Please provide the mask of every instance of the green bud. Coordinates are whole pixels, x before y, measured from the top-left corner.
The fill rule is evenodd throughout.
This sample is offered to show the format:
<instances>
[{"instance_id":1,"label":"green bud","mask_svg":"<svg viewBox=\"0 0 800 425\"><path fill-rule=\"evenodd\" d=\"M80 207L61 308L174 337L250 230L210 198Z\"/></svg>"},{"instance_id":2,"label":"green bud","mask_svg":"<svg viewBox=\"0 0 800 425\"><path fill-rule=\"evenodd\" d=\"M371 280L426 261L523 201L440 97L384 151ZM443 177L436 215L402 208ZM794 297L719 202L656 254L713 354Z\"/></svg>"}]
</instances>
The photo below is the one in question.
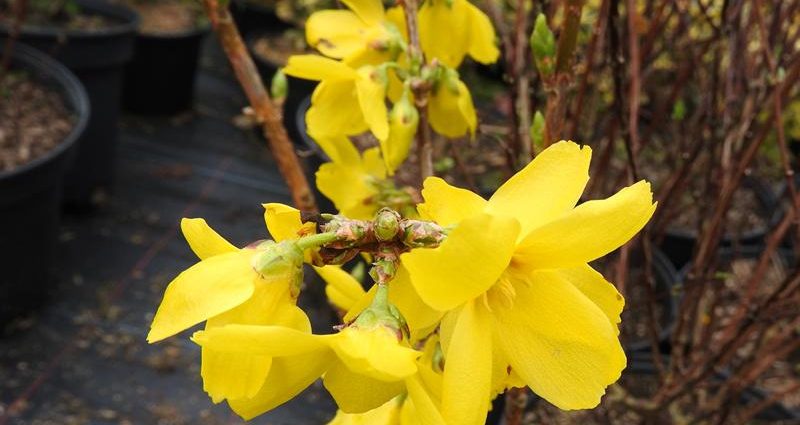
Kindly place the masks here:
<instances>
[{"instance_id":1,"label":"green bud","mask_svg":"<svg viewBox=\"0 0 800 425\"><path fill-rule=\"evenodd\" d=\"M279 68L275 73L272 79L270 88L271 94L272 99L277 103L282 103L286 98L288 94L288 81L286 76L284 72L283 73L283 68Z\"/></svg>"},{"instance_id":2,"label":"green bud","mask_svg":"<svg viewBox=\"0 0 800 425\"><path fill-rule=\"evenodd\" d=\"M530 44L532 53L536 67L541 76L544 77L551 75L554 71L556 51L555 37L547 24L545 15L540 13L536 19L533 31L530 38Z\"/></svg>"},{"instance_id":3,"label":"green bud","mask_svg":"<svg viewBox=\"0 0 800 425\"><path fill-rule=\"evenodd\" d=\"M545 121L543 114L537 110L534 115L532 121L529 132L533 147L536 152L540 152L543 148Z\"/></svg>"},{"instance_id":4,"label":"green bud","mask_svg":"<svg viewBox=\"0 0 800 425\"><path fill-rule=\"evenodd\" d=\"M382 208L377 214L374 220L374 233L377 240L381 242L393 240L400 231L400 214L388 208Z\"/></svg>"},{"instance_id":5,"label":"green bud","mask_svg":"<svg viewBox=\"0 0 800 425\"><path fill-rule=\"evenodd\" d=\"M275 243L270 241L259 244L255 249L256 252L251 259L251 264L254 269L263 276L274 275L278 275L288 273L295 274L303 263L303 252L295 241L286 241Z\"/></svg>"}]
</instances>

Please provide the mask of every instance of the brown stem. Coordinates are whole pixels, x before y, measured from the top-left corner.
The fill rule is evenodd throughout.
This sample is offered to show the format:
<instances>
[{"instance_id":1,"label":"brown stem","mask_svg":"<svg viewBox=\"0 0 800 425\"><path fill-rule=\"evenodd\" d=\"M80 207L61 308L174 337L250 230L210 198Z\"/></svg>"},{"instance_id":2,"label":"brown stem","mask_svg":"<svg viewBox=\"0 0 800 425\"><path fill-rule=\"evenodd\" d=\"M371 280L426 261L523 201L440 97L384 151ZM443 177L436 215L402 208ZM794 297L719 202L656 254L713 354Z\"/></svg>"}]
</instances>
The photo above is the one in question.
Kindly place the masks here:
<instances>
[{"instance_id":1,"label":"brown stem","mask_svg":"<svg viewBox=\"0 0 800 425\"><path fill-rule=\"evenodd\" d=\"M531 118L530 97L529 91L530 81L526 68L528 53L528 39L527 35L528 21L528 13L525 6L527 0L518 0L516 13L515 28L513 75L514 81L514 110L517 117L517 150L515 161L520 161L522 165L526 164L531 160L533 151L530 133Z\"/></svg>"},{"instance_id":2,"label":"brown stem","mask_svg":"<svg viewBox=\"0 0 800 425\"><path fill-rule=\"evenodd\" d=\"M564 22L561 34L559 36L556 57L556 73L565 73L570 72L576 46L584 0L565 0L564 5Z\"/></svg>"},{"instance_id":3,"label":"brown stem","mask_svg":"<svg viewBox=\"0 0 800 425\"><path fill-rule=\"evenodd\" d=\"M257 118L262 124L262 129L277 163L280 172L288 186L295 205L303 212L318 212L314 197L292 144L283 125L280 111L275 107L266 90L250 55L226 6L222 6L215 0L204 0L205 8L214 29L217 34L227 56Z\"/></svg>"},{"instance_id":4,"label":"brown stem","mask_svg":"<svg viewBox=\"0 0 800 425\"><path fill-rule=\"evenodd\" d=\"M420 81L419 83L412 83L412 89L414 93L415 103L420 119L417 134L417 150L421 182L433 174L433 149L427 110L428 97L431 87L425 82ZM408 53L411 61L412 72L416 73L425 63L424 53L421 49L417 19L418 11L418 0L398 0L403 9L407 32L409 39Z\"/></svg>"}]
</instances>

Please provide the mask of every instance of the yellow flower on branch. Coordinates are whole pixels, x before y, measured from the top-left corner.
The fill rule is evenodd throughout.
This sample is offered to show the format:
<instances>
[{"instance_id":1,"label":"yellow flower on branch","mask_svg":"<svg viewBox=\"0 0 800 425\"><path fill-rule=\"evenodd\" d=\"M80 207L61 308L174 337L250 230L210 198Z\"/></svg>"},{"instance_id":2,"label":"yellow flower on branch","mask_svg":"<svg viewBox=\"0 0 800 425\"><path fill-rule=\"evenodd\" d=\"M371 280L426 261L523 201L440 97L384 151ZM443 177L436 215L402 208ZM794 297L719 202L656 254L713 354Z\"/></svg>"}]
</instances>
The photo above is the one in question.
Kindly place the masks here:
<instances>
[{"instance_id":1,"label":"yellow flower on branch","mask_svg":"<svg viewBox=\"0 0 800 425\"><path fill-rule=\"evenodd\" d=\"M201 261L182 273L170 283L152 323L148 338L151 343L159 341L204 321L208 329L232 323L282 325L304 332L310 332L310 325L305 313L295 305L298 292L300 266L303 260L302 252L293 252L293 248L281 245L281 241L297 238L300 234L313 233L313 228L300 222L299 211L281 204L266 204L264 213L268 229L278 243L264 242L242 249L236 248L209 227L203 219L182 219L181 228L190 246ZM204 388L215 402L253 396L259 391L270 369L270 358L203 349L201 371L204 382ZM263 276L253 268L254 260L278 252L277 264L272 273Z\"/></svg>"},{"instance_id":2,"label":"yellow flower on branch","mask_svg":"<svg viewBox=\"0 0 800 425\"><path fill-rule=\"evenodd\" d=\"M655 209L649 183L641 181L604 200L589 201L575 207L587 182L591 150L571 142L558 142L539 154L530 164L504 184L488 201L469 191L452 187L439 178L427 178L423 192L425 202L419 206L420 215L445 226L455 226L444 243L435 249L416 249L400 257L419 296L430 306L445 313L440 326L445 362L441 410L448 423L483 424L488 400L504 387L523 384L562 410L596 407L606 387L617 380L627 361L618 339L618 325L624 301L618 291L587 263L613 251L633 237L649 220Z\"/></svg>"},{"instance_id":3,"label":"yellow flower on branch","mask_svg":"<svg viewBox=\"0 0 800 425\"><path fill-rule=\"evenodd\" d=\"M396 25L387 15L380 0L346 0L342 2L351 10L324 10L313 13L306 22L306 37L308 44L327 56L338 59L351 66L376 65L390 60L402 50L402 37Z\"/></svg>"},{"instance_id":4,"label":"yellow flower on branch","mask_svg":"<svg viewBox=\"0 0 800 425\"><path fill-rule=\"evenodd\" d=\"M419 11L418 20L421 46L428 61L435 59L449 67L457 68L467 54L478 62L486 64L495 62L500 54L496 44L496 34L489 18L479 9L466 0L427 0Z\"/></svg>"},{"instance_id":5,"label":"yellow flower on branch","mask_svg":"<svg viewBox=\"0 0 800 425\"><path fill-rule=\"evenodd\" d=\"M471 95L467 87L459 78L457 72L448 68L444 68L442 77L434 86L428 102L428 110L431 127L438 133L451 138L459 137L468 133L473 137L477 126L477 115L473 104Z\"/></svg>"},{"instance_id":6,"label":"yellow flower on branch","mask_svg":"<svg viewBox=\"0 0 800 425\"><path fill-rule=\"evenodd\" d=\"M287 65L284 69L285 74L299 78L320 81L312 95L312 104L306 114L307 131L313 138L357 135L369 130L380 140L387 138L389 133L388 114L385 101L387 80L385 73L370 65L361 66L357 70L339 61L315 55L297 55L289 58Z\"/></svg>"},{"instance_id":7,"label":"yellow flower on branch","mask_svg":"<svg viewBox=\"0 0 800 425\"><path fill-rule=\"evenodd\" d=\"M300 359L312 365L321 365L303 370L292 369L284 371L286 376L293 374L294 382L302 382L307 386L317 378L324 375L323 382L341 410L348 413L364 413L383 405L406 390L406 381L415 377L418 371L417 360L422 354L410 347L400 331L398 319L394 318L388 307L388 293L385 289L356 321L335 335L313 335L283 326L228 325L194 333L193 340L205 348L232 353L244 353L272 358L274 363L280 361L292 362ZM274 398L264 401L258 396L245 400L234 400L229 402L232 408L246 420L275 407ZM264 386L264 390L286 394L298 392L303 389L292 385L287 392L285 384L274 380L271 387Z\"/></svg>"}]
</instances>

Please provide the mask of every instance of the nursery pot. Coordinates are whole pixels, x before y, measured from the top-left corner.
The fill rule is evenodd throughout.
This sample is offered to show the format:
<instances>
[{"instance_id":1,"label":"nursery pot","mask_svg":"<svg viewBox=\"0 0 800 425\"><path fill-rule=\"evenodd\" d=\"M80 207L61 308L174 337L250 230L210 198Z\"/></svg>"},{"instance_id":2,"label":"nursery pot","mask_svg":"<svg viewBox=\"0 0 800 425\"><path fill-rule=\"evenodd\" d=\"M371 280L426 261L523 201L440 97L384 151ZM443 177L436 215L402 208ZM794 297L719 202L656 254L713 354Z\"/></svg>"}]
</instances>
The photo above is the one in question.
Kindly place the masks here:
<instances>
[{"instance_id":1,"label":"nursery pot","mask_svg":"<svg viewBox=\"0 0 800 425\"><path fill-rule=\"evenodd\" d=\"M294 122L296 113L305 99L310 97L318 83L315 81L297 78L286 75L288 86L288 93L283 105L283 119L284 125L288 132L290 137L297 143L302 138ZM274 35L270 34L260 33L259 36L248 37L247 44L260 75L265 85L269 86L274 76L278 69L284 66L284 64L276 63L260 55L255 53L255 44L260 37ZM303 110L303 116L306 110ZM309 107L305 105L305 109Z\"/></svg>"},{"instance_id":2,"label":"nursery pot","mask_svg":"<svg viewBox=\"0 0 800 425\"><path fill-rule=\"evenodd\" d=\"M242 34L247 35L253 32L281 32L293 26L277 16L274 5L265 5L266 1L248 0L233 0L230 6L230 10L233 18L239 30Z\"/></svg>"},{"instance_id":3,"label":"nursery pot","mask_svg":"<svg viewBox=\"0 0 800 425\"><path fill-rule=\"evenodd\" d=\"M745 190L752 191L757 200L759 209L758 214L766 219L767 224L764 228L748 229L738 235L725 234L721 241L721 247L750 246L763 246L767 232L777 223L779 216L775 194L768 184L756 177L745 177L742 183ZM688 263L692 257L698 238L696 230L678 229L673 228L666 231L660 247L671 261L679 268Z\"/></svg>"},{"instance_id":4,"label":"nursery pot","mask_svg":"<svg viewBox=\"0 0 800 425\"><path fill-rule=\"evenodd\" d=\"M43 300L51 280L58 237L63 178L78 140L85 131L90 112L90 104L85 90L76 77L66 68L46 55L16 42L12 58L12 69L25 70L37 82L59 93L75 119L73 128L60 144L39 158L6 172L0 172L0 265L3 274L0 280L0 324L34 307Z\"/></svg>"},{"instance_id":5,"label":"nursery pot","mask_svg":"<svg viewBox=\"0 0 800 425\"><path fill-rule=\"evenodd\" d=\"M125 64L132 56L138 16L128 8L98 0L76 0L83 12L102 16L113 22L112 25L91 30L76 30L53 27L23 27L19 39L54 57L65 65L80 79L87 91L92 110L86 130L78 143L75 161L68 173L65 184L65 196L67 203L82 207L90 206L93 198L109 191L113 181L115 151L117 135L117 123L120 107L121 86ZM0 23L0 35L7 37L10 29Z\"/></svg>"},{"instance_id":6,"label":"nursery pot","mask_svg":"<svg viewBox=\"0 0 800 425\"><path fill-rule=\"evenodd\" d=\"M209 31L208 25L179 33L163 34L149 34L141 33L136 36L134 55L126 67L123 89L123 105L126 110L141 115L171 115L190 109L193 101L194 87L202 41Z\"/></svg>"}]
</instances>

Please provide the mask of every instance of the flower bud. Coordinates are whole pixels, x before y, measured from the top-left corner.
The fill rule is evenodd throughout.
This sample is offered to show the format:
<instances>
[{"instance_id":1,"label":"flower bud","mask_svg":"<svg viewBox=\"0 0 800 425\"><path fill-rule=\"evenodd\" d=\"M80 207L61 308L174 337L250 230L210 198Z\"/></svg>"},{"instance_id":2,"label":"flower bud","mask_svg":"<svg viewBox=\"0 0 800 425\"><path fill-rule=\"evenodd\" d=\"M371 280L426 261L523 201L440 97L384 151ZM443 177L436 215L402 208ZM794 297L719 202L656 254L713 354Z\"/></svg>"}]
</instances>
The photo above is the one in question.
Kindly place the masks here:
<instances>
[{"instance_id":1,"label":"flower bud","mask_svg":"<svg viewBox=\"0 0 800 425\"><path fill-rule=\"evenodd\" d=\"M277 104L282 104L286 98L288 94L288 81L286 76L281 67L275 73L272 79L271 84L270 91L272 100Z\"/></svg>"},{"instance_id":2,"label":"flower bud","mask_svg":"<svg viewBox=\"0 0 800 425\"><path fill-rule=\"evenodd\" d=\"M547 24L545 15L540 13L536 19L533 31L530 38L530 44L534 62L539 73L543 77L550 76L554 70L556 51L555 37Z\"/></svg>"},{"instance_id":3,"label":"flower bud","mask_svg":"<svg viewBox=\"0 0 800 425\"><path fill-rule=\"evenodd\" d=\"M406 87L401 98L394 104L389 115L389 137L380 141L381 150L388 173L393 176L395 170L400 166L407 157L418 128L419 118L419 114L413 103L412 96L408 87Z\"/></svg>"},{"instance_id":4,"label":"flower bud","mask_svg":"<svg viewBox=\"0 0 800 425\"><path fill-rule=\"evenodd\" d=\"M400 231L400 214L388 208L382 208L377 214L374 223L374 232L376 239L380 242L389 241L394 239Z\"/></svg>"},{"instance_id":5,"label":"flower bud","mask_svg":"<svg viewBox=\"0 0 800 425\"><path fill-rule=\"evenodd\" d=\"M263 242L255 248L256 252L251 259L251 265L257 272L263 276L284 274L287 273L295 273L302 266L304 257L303 252L294 241L287 240L279 243L268 241Z\"/></svg>"},{"instance_id":6,"label":"flower bud","mask_svg":"<svg viewBox=\"0 0 800 425\"><path fill-rule=\"evenodd\" d=\"M533 147L535 152L538 152L542 150L544 146L543 146L545 122L544 117L541 112L537 110L534 115L532 121L529 132Z\"/></svg>"}]
</instances>

